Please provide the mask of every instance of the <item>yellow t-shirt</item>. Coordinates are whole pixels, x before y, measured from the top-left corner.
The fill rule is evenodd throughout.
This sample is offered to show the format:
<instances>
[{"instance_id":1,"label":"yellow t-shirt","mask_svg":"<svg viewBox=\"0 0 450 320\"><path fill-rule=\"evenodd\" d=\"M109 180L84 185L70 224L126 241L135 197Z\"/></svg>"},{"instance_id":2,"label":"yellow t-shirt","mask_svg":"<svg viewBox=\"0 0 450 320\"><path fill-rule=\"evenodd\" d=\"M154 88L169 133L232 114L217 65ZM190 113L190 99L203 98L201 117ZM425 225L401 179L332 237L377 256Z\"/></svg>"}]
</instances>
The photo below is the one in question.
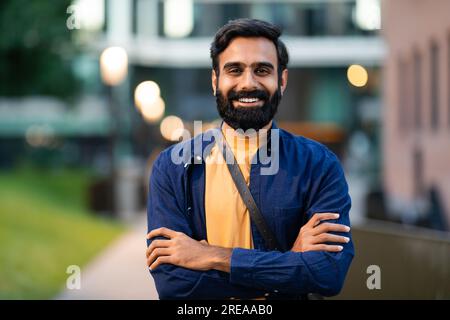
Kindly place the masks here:
<instances>
[{"instance_id":1,"label":"yellow t-shirt","mask_svg":"<svg viewBox=\"0 0 450 320\"><path fill-rule=\"evenodd\" d=\"M249 212L240 196L229 171L227 165L224 160L222 152L216 143L211 152L205 159L206 170L205 199L205 212L206 218L207 240L209 244L229 248L233 248L237 247L249 249L253 249L253 243ZM250 177L251 161L258 149L258 139L255 137L251 138L241 135L228 127L223 127L222 131L233 153L245 179L248 186Z\"/></svg>"}]
</instances>

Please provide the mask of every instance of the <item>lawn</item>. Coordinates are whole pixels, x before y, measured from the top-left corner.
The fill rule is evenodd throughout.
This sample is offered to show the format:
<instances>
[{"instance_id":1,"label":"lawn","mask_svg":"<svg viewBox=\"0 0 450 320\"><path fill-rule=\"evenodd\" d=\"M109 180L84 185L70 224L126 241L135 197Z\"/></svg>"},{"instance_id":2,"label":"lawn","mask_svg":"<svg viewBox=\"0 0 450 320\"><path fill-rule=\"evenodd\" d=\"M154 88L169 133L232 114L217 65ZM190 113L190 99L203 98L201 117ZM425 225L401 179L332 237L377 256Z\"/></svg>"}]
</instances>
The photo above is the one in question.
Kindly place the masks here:
<instances>
[{"instance_id":1,"label":"lawn","mask_svg":"<svg viewBox=\"0 0 450 320\"><path fill-rule=\"evenodd\" d=\"M47 299L55 297L64 286L67 278L66 270L69 265L83 266L124 230L120 224L97 216L88 210L86 204L86 192L91 176L86 170L64 170L56 172L25 168L11 172L0 172L0 299Z\"/></svg>"}]
</instances>

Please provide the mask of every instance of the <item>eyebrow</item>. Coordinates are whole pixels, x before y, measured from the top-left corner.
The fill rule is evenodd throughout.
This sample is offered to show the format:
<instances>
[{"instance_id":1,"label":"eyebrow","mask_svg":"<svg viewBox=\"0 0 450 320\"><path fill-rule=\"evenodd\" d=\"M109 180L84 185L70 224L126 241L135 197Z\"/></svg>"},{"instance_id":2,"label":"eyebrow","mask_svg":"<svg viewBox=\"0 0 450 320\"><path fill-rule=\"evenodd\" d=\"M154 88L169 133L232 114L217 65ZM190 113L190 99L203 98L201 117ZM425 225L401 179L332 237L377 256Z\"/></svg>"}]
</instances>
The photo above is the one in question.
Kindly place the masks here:
<instances>
[{"instance_id":1,"label":"eyebrow","mask_svg":"<svg viewBox=\"0 0 450 320\"><path fill-rule=\"evenodd\" d=\"M251 65L254 67L265 67L269 68L273 70L274 68L273 64L269 62L263 61L261 62L256 62ZM240 62L229 62L224 65L223 69L228 69L234 67L242 67L244 64Z\"/></svg>"}]
</instances>

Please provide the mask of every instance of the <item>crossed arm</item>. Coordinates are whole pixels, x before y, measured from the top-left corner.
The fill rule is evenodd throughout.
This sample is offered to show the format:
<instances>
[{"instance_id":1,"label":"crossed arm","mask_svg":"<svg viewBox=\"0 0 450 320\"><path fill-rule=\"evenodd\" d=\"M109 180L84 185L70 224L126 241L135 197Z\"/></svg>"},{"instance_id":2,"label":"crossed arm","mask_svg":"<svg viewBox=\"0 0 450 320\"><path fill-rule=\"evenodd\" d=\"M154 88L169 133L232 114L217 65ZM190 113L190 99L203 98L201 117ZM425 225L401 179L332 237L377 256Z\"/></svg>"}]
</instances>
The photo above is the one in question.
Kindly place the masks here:
<instances>
[{"instance_id":1,"label":"crossed arm","mask_svg":"<svg viewBox=\"0 0 450 320\"><path fill-rule=\"evenodd\" d=\"M147 239L151 239L155 237L163 237L167 239L154 240L146 251L147 265L152 271L162 264L171 264L189 269L201 271L216 270L230 273L231 263L232 249L209 245L205 240L197 241L182 233L163 227L151 231L147 235ZM340 218L338 214L330 213L317 213L301 228L291 251L296 252L319 251L337 252L342 251L343 247L339 245L332 245L326 244L327 242L340 243L345 243L349 242L349 238L344 236L335 235L328 232L350 232L350 227L341 224L331 223L320 223L323 221Z\"/></svg>"},{"instance_id":2,"label":"crossed arm","mask_svg":"<svg viewBox=\"0 0 450 320\"><path fill-rule=\"evenodd\" d=\"M160 159L155 162L150 183L148 210L147 262L161 299L194 298L218 299L232 297L246 298L259 297L269 292L278 292L292 296L312 292L327 296L335 295L340 291L353 256L353 245L350 237L343 237L348 233L350 201L342 171L337 162L332 163L324 172L324 177L312 188L307 214L310 219L299 231L297 238L289 251L285 252L237 248L232 249L209 245L205 240L197 241L183 208L183 198L177 195L171 185L180 184L174 178L166 173L170 170L163 165L168 159ZM335 213L321 213L325 211L340 213L338 218ZM338 219L336 224L326 221ZM334 235L336 231L342 235Z\"/></svg>"}]
</instances>

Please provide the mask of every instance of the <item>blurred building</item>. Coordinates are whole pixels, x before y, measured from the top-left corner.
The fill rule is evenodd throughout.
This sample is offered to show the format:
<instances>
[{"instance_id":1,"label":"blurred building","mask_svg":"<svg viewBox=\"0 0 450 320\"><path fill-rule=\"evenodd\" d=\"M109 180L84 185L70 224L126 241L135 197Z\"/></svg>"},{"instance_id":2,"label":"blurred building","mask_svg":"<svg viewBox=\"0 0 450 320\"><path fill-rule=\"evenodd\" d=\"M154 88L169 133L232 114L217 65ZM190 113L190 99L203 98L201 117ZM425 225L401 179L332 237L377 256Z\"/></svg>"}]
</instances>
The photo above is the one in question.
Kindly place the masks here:
<instances>
[{"instance_id":1,"label":"blurred building","mask_svg":"<svg viewBox=\"0 0 450 320\"><path fill-rule=\"evenodd\" d=\"M381 21L379 0L285 0L279 1L233 0L106 0L105 5L105 21L102 36L92 43L97 52L110 45L121 45L129 53L130 71L129 85L131 90L144 80L152 80L159 84L166 108L165 115L176 115L186 122L196 120L211 121L219 118L211 87L211 63L208 49L215 33L222 25L232 19L247 17L265 20L279 25L283 31L283 38L290 52L289 83L277 116L279 125L295 133L310 137L328 145L343 159L349 172L353 172L357 182L353 184L355 212L364 215L364 195L372 188L380 188L380 156L379 137L381 116L380 81L380 67L384 58L385 50L379 31ZM368 82L358 87L351 85L347 77L347 68L353 64L362 65L368 74Z\"/></svg>"},{"instance_id":2,"label":"blurred building","mask_svg":"<svg viewBox=\"0 0 450 320\"><path fill-rule=\"evenodd\" d=\"M217 29L230 20L243 17L259 18L280 25L290 54L289 85L279 110L278 120L295 122L287 124L292 130L312 136L329 145L337 144L336 151L342 155L345 151L343 147L351 133L359 129L365 120L379 122L380 107L379 90L379 68L384 56L384 45L379 35L380 21L379 0L284 0L278 1L242 0L74 0L67 10L65 27L80 50L71 63L77 77L82 80L81 97L69 108L65 102L54 101L53 105L59 104L57 113L45 107L26 119L20 119L20 112L24 113L35 104L33 99L1 100L0 134L23 139L29 127L44 123L49 125L54 135L76 138L78 133L84 137L95 136L101 139L107 136L111 118L105 98L105 90L99 74L99 58L101 51L110 46L122 46L128 54L128 78L113 90L119 107L121 135L144 145L122 144L124 152L142 154L148 152L149 146L139 136L139 131L148 134L148 129L142 129L144 122L134 107L133 93L138 84L146 80L153 80L159 85L166 109L164 115L175 115L186 121L199 120L210 121L218 118L214 97L211 93L211 63L209 55L209 46ZM369 74L369 82L358 88L352 86L347 80L347 67L352 64L363 64ZM49 112L60 115L53 117L54 126L45 115ZM48 101L36 92L36 101ZM74 118L70 113L83 114L82 118ZM84 125L85 114L92 120ZM86 101L95 103L94 107L88 107Z\"/></svg>"},{"instance_id":3,"label":"blurred building","mask_svg":"<svg viewBox=\"0 0 450 320\"><path fill-rule=\"evenodd\" d=\"M275 23L283 29L283 36L290 53L289 78L290 82L280 110L279 119L307 122L335 124L342 130L352 129L359 125L359 115L365 111L363 105L379 108L377 75L384 55L384 46L378 34L380 16L378 0L299 1L203 0L107 0L105 8L105 34L101 41L94 42L99 49L112 45L120 45L127 49L132 70L131 89L142 81L149 79L156 81L161 88L162 96L166 103L167 114L176 114L184 120L212 120L218 117L210 82L211 64L209 56L209 46L217 29L231 19L246 17L258 18ZM365 66L369 72L371 81L363 88L357 89L349 85L346 74L347 66L357 63Z\"/></svg>"},{"instance_id":4,"label":"blurred building","mask_svg":"<svg viewBox=\"0 0 450 320\"><path fill-rule=\"evenodd\" d=\"M21 141L27 159L37 152L53 153L74 164L93 165L106 172L111 158L109 144L112 128L116 125L120 142L114 152L121 158L147 159L149 154L173 142L167 140L160 128L167 116L176 116L187 125L196 119L211 123L219 117L211 87L211 61L209 55L210 44L216 31L231 19L250 17L273 22L282 28L284 40L290 53L289 83L277 115L278 124L292 132L310 137L328 145L343 161L351 181L355 213L364 215L364 195L373 188L380 188L380 151L379 142L381 115L380 70L385 54L384 42L379 34L381 21L380 0L105 0L74 0L63 14L66 21L61 26L71 37L79 49L71 65L81 83L81 93L72 104L54 100L39 96L39 92L31 99L0 99L0 152L8 155L8 161L4 160L4 167L15 163L14 152L7 152ZM124 47L128 55L128 75L122 83L107 91L100 75L99 58L103 50L112 46ZM150 79L158 84L165 107L164 114L155 121L146 122L134 100L134 92L138 85ZM352 85L348 75L349 65L361 65L368 79L358 86ZM116 109L113 113L110 103L107 99L107 93L113 93Z\"/></svg>"},{"instance_id":5,"label":"blurred building","mask_svg":"<svg viewBox=\"0 0 450 320\"><path fill-rule=\"evenodd\" d=\"M390 207L404 221L423 224L429 227L448 230L450 219L450 21L449 17L450 1L445 0L427 1L396 0L383 2L383 34L389 47L385 67L384 98L385 102L384 119L384 179Z\"/></svg>"}]
</instances>

